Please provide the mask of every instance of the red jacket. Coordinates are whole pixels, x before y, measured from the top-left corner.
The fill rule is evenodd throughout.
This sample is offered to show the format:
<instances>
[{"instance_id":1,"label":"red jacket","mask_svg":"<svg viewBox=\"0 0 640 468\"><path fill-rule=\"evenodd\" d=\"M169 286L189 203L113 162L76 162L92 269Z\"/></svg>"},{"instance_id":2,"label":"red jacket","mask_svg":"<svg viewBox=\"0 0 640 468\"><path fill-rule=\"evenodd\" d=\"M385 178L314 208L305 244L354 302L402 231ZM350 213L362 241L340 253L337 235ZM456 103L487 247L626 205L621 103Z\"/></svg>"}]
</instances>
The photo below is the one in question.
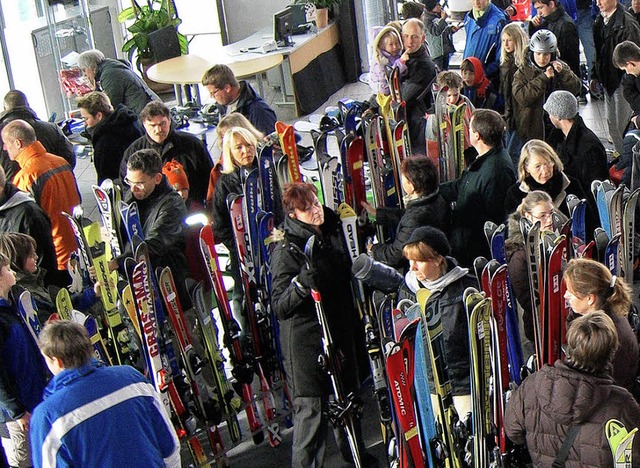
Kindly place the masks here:
<instances>
[{"instance_id":1,"label":"red jacket","mask_svg":"<svg viewBox=\"0 0 640 468\"><path fill-rule=\"evenodd\" d=\"M31 193L50 218L52 227L52 233L59 270L66 270L68 260L72 251L76 250L77 246L70 222L62 214L62 210L71 214L73 207L81 203L79 191L73 171L66 161L62 158L46 152L45 148L40 142L36 141L21 151L16 158L21 168L15 176L13 182L19 189Z\"/></svg>"}]
</instances>

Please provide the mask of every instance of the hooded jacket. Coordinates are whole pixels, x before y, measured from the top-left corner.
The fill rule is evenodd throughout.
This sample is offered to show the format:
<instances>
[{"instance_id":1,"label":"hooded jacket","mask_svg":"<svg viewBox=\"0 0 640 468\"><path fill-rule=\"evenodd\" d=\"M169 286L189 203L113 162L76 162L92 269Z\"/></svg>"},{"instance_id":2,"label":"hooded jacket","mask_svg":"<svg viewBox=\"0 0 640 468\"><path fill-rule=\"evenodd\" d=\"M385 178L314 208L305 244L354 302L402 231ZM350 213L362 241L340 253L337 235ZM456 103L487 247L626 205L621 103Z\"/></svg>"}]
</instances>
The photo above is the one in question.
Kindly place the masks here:
<instances>
[{"instance_id":1,"label":"hooded jacket","mask_svg":"<svg viewBox=\"0 0 640 468\"><path fill-rule=\"evenodd\" d=\"M58 268L52 233L51 223L47 215L42 208L38 205L30 194L18 190L11 182L7 182L0 197L0 232L17 232L30 235L36 242L36 251L40 260L39 265L45 269L53 276ZM46 281L51 281L51 277L47 276Z\"/></svg>"},{"instance_id":2,"label":"hooded jacket","mask_svg":"<svg viewBox=\"0 0 640 468\"><path fill-rule=\"evenodd\" d=\"M317 363L322 350L321 331L314 304L309 291L302 289L292 281L307 265L303 253L305 245L310 236L316 234L316 243L311 261L317 272L318 278L317 282L334 343L345 356L342 375L346 389L351 392L357 388L357 373L354 354L354 335L359 329L350 286L351 276L350 258L346 249L340 220L334 212L324 207L325 218L319 234L308 225L288 216L285 219L282 230L274 239L278 241L271 260L272 282L272 305L280 320L280 340L288 376L292 384L294 397L320 397L328 394L330 388L327 374Z\"/></svg>"},{"instance_id":3,"label":"hooded jacket","mask_svg":"<svg viewBox=\"0 0 640 468\"><path fill-rule=\"evenodd\" d=\"M418 281L414 271L409 271L405 276L405 281L400 289L398 300L407 299L415 302L417 289L425 287L433 292L440 291L438 306L441 316L444 339L444 355L451 380L452 394L458 396L470 394L470 373L469 336L467 315L462 295L467 287L477 287L477 280L469 274L469 270L458 266L455 259L447 256L447 272L438 281L431 283ZM430 367L428 369L431 391L435 393Z\"/></svg>"},{"instance_id":4,"label":"hooded jacket","mask_svg":"<svg viewBox=\"0 0 640 468\"><path fill-rule=\"evenodd\" d=\"M518 68L513 78L513 113L516 124L516 131L523 143L533 139L545 140L545 132L552 127L544 111L543 106L548 96L555 90L566 90L576 95L581 91L582 81L571 71L566 63L559 61L562 65L560 73L555 72L551 79L546 76L544 70L536 65L531 54L523 66Z\"/></svg>"},{"instance_id":5,"label":"hooded jacket","mask_svg":"<svg viewBox=\"0 0 640 468\"><path fill-rule=\"evenodd\" d=\"M21 168L12 181L17 188L30 193L51 219L52 233L59 270L66 270L68 261L71 253L76 250L77 244L70 224L67 218L63 216L62 212L72 213L74 207L81 203L79 191L73 171L66 161L58 156L47 153L43 145L36 141L22 150L15 158Z\"/></svg>"},{"instance_id":6,"label":"hooded jacket","mask_svg":"<svg viewBox=\"0 0 640 468\"><path fill-rule=\"evenodd\" d=\"M275 124L277 120L276 114L273 110L253 88L246 79L239 81L240 90L235 111L245 116L252 124L257 129L265 135L269 135L275 131ZM227 107L219 104L215 104L222 116L227 115Z\"/></svg>"},{"instance_id":7,"label":"hooded jacket","mask_svg":"<svg viewBox=\"0 0 640 468\"><path fill-rule=\"evenodd\" d=\"M374 43L374 62L371 66L369 78L369 83L375 93L381 93L387 95L391 92L387 78L387 69L398 66L401 78L407 75L407 66L401 58L402 52L402 38L396 27L387 25L382 28L376 37ZM380 47L380 43L383 37L388 33L394 35L401 47L397 56L392 56Z\"/></svg>"},{"instance_id":8,"label":"hooded jacket","mask_svg":"<svg viewBox=\"0 0 640 468\"><path fill-rule=\"evenodd\" d=\"M547 365L539 371L529 375L511 395L505 410L505 433L516 444L526 444L535 467L550 467L563 443L570 425L580 425L580 430L569 452L565 466L569 468L600 467L614 467L612 455L605 432L605 423L613 418L620 421L630 430L638 425L640 418L640 408L628 391L613 384L612 378L604 374L591 374L573 368L561 361L556 361L553 367ZM636 441L633 445L633 461L640 459L640 445Z\"/></svg>"},{"instance_id":9,"label":"hooded jacket","mask_svg":"<svg viewBox=\"0 0 640 468\"><path fill-rule=\"evenodd\" d=\"M96 169L98 184L107 178L113 180L119 178L120 165L125 152L130 145L144 134L143 130L135 113L123 105L118 105L111 114L96 125L86 131L92 143L94 164Z\"/></svg>"},{"instance_id":10,"label":"hooded jacket","mask_svg":"<svg viewBox=\"0 0 640 468\"><path fill-rule=\"evenodd\" d=\"M190 184L189 198L200 204L204 204L207 193L212 163L208 150L202 140L186 132L176 130L172 122L169 133L163 143L159 144L150 138L146 133L133 142L126 150L120 164L120 178L125 179L129 157L135 152L142 149L154 149L160 154L163 164L176 159L183 167Z\"/></svg>"},{"instance_id":11,"label":"hooded jacket","mask_svg":"<svg viewBox=\"0 0 640 468\"><path fill-rule=\"evenodd\" d=\"M98 65L95 76L95 80L99 89L107 94L114 108L121 104L127 107L133 111L138 116L142 110L149 101L161 101L157 94L150 89L140 76L134 73L130 66L119 60L107 58Z\"/></svg>"},{"instance_id":12,"label":"hooded jacket","mask_svg":"<svg viewBox=\"0 0 640 468\"><path fill-rule=\"evenodd\" d=\"M441 16L425 10L424 17L424 23L426 31L426 41L430 56L434 60L438 58L455 52L455 48L452 40L451 25Z\"/></svg>"}]
</instances>

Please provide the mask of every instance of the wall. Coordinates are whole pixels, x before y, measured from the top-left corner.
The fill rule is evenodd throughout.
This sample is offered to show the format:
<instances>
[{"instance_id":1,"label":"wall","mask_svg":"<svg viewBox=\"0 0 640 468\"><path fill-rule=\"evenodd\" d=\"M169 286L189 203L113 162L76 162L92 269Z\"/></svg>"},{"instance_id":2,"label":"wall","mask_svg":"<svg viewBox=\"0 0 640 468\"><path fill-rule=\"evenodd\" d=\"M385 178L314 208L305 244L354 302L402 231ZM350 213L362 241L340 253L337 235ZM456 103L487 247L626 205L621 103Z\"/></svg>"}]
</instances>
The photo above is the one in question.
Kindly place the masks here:
<instances>
[{"instance_id":1,"label":"wall","mask_svg":"<svg viewBox=\"0 0 640 468\"><path fill-rule=\"evenodd\" d=\"M249 36L261 29L267 26L273 27L273 14L283 9L293 1L286 0L218 0L223 7L226 20L226 27L228 35L228 43L236 42ZM259 5L259 12L256 11L256 5Z\"/></svg>"}]
</instances>

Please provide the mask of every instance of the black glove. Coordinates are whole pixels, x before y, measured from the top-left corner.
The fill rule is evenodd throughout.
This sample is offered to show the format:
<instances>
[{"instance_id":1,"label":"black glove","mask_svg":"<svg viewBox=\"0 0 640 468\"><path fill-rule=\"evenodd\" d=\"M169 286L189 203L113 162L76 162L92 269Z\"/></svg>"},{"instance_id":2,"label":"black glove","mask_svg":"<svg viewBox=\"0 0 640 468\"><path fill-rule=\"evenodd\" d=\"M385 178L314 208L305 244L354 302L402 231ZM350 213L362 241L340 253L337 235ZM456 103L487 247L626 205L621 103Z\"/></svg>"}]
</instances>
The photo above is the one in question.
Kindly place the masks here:
<instances>
[{"instance_id":1,"label":"black glove","mask_svg":"<svg viewBox=\"0 0 640 468\"><path fill-rule=\"evenodd\" d=\"M303 268L301 272L297 275L297 280L299 284L308 289L316 287L318 282L318 273L316 269L312 267L308 268Z\"/></svg>"}]
</instances>

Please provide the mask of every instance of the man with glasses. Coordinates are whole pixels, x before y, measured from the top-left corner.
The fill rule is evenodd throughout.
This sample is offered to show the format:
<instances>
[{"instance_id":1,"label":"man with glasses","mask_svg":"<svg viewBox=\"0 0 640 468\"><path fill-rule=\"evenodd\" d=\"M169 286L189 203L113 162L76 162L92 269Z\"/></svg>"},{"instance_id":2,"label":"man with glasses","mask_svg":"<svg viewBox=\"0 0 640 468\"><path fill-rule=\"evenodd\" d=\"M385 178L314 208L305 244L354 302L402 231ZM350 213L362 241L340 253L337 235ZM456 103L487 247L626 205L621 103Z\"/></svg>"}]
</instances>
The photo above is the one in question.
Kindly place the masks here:
<instances>
[{"instance_id":1,"label":"man with glasses","mask_svg":"<svg viewBox=\"0 0 640 468\"><path fill-rule=\"evenodd\" d=\"M170 267L174 277L181 303L186 309L191 303L184 287L184 281L187 276L187 266L185 254L186 242L186 230L185 219L187 215L186 207L179 193L172 188L167 179L162 173L162 163L159 153L153 149L142 149L133 153L127 163L126 175L122 180L130 189L123 196L125 203L136 202L139 210L140 221L142 225L144 240L148 247L153 271L159 267ZM131 243L128 243L124 250L123 254L110 262L110 269L124 271L123 267L125 258L133 256Z\"/></svg>"},{"instance_id":2,"label":"man with glasses","mask_svg":"<svg viewBox=\"0 0 640 468\"><path fill-rule=\"evenodd\" d=\"M162 163L174 160L182 165L189 181L190 189L189 199L203 205L207 193L209 177L212 167L212 161L204 142L197 137L186 132L176 130L172 122L169 108L163 102L151 101L144 107L139 117L146 133L133 142L126 150L120 166L120 175L123 180L128 170L128 159L136 152L143 149L151 149L160 155Z\"/></svg>"},{"instance_id":3,"label":"man with glasses","mask_svg":"<svg viewBox=\"0 0 640 468\"><path fill-rule=\"evenodd\" d=\"M243 115L260 131L266 135L274 132L277 117L272 108L263 100L246 80L238 81L233 72L227 65L218 64L206 71L202 79L202 83L208 90L211 96L216 102L221 117L236 111Z\"/></svg>"}]
</instances>

